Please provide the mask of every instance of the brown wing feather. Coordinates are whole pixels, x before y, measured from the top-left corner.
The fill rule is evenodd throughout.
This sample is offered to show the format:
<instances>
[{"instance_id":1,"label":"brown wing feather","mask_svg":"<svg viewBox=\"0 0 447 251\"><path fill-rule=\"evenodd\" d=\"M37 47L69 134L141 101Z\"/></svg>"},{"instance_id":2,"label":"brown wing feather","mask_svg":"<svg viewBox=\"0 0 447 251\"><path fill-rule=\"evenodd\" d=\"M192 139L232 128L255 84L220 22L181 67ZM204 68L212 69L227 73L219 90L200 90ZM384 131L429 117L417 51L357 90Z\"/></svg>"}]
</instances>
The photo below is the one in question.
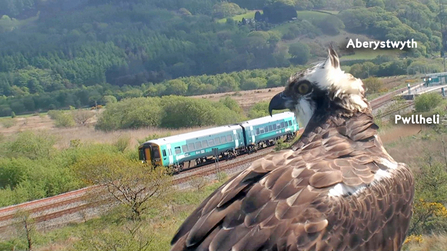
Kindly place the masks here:
<instances>
[{"instance_id":1,"label":"brown wing feather","mask_svg":"<svg viewBox=\"0 0 447 251\"><path fill-rule=\"evenodd\" d=\"M402 165L391 171L380 160L389 158L381 146L380 139L374 137L375 128L369 116L361 115L342 124L339 118L329 121L333 126L319 127L300 140L294 148L300 147L297 151L286 150L273 154L254 162L249 168L233 178L219 188L196 209L180 228L172 241L172 250L361 250L398 250L405 237L411 215L411 206L413 195L413 177L407 167ZM338 184L360 187L355 194L339 196L330 196L328 191ZM375 182L374 175L380 170L389 171L391 177Z\"/></svg>"}]
</instances>

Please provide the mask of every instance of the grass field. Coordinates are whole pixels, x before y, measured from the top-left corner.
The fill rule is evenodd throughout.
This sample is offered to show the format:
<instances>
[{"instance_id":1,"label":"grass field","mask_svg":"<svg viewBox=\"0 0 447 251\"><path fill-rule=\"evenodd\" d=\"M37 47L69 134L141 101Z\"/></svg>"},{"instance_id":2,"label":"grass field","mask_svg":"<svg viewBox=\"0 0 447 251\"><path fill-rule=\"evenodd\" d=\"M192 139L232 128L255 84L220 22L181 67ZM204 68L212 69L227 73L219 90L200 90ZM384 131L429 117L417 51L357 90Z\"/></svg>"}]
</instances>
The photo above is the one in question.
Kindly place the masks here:
<instances>
[{"instance_id":1,"label":"grass field","mask_svg":"<svg viewBox=\"0 0 447 251\"><path fill-rule=\"evenodd\" d=\"M351 55L343 56L339 59L342 61L357 60L371 60L375 58L380 55L395 55L397 56L403 52L399 50L373 50L367 49L369 50L357 50L356 49L355 54Z\"/></svg>"},{"instance_id":2,"label":"grass field","mask_svg":"<svg viewBox=\"0 0 447 251\"><path fill-rule=\"evenodd\" d=\"M254 11L248 11L248 12L244 14L236 15L232 17L231 18L236 21L242 21L242 18L249 19L253 19L257 10L252 10ZM225 23L227 19L228 18L224 18L216 20L216 22L221 23Z\"/></svg>"},{"instance_id":3,"label":"grass field","mask_svg":"<svg viewBox=\"0 0 447 251\"><path fill-rule=\"evenodd\" d=\"M311 22L316 22L321 20L328 16L330 14L314 11L297 11L297 19L302 20L307 20ZM231 17L232 19L236 21L241 21L243 17L244 18L249 19L253 19L257 10L251 10L244 14L236 15ZM228 18L224 18L216 20L216 22L221 23L225 23L227 19Z\"/></svg>"},{"instance_id":4,"label":"grass field","mask_svg":"<svg viewBox=\"0 0 447 251\"><path fill-rule=\"evenodd\" d=\"M297 11L297 19L310 21L311 22L317 22L322 20L331 14L329 14L321 12L313 11Z\"/></svg>"}]
</instances>

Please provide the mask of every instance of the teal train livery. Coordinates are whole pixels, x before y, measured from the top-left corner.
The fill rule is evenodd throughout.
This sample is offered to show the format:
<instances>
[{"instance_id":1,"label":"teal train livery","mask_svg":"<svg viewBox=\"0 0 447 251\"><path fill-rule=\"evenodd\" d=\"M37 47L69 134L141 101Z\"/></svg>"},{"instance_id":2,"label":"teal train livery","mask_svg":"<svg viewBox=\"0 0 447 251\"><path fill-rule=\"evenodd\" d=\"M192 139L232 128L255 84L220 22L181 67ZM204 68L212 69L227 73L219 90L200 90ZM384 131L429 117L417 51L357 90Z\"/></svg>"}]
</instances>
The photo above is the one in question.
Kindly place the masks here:
<instances>
[{"instance_id":1,"label":"teal train livery","mask_svg":"<svg viewBox=\"0 0 447 251\"><path fill-rule=\"evenodd\" d=\"M139 147L139 159L155 166L168 166L172 167L177 171L181 171L185 166L190 167L204 164L211 161L216 157L227 159L233 158L242 153L249 153L273 144L279 139L285 137L289 139L294 137L299 128L294 115L291 111L259 118L232 125L227 125L173 136L151 140L144 143Z\"/></svg>"}]
</instances>

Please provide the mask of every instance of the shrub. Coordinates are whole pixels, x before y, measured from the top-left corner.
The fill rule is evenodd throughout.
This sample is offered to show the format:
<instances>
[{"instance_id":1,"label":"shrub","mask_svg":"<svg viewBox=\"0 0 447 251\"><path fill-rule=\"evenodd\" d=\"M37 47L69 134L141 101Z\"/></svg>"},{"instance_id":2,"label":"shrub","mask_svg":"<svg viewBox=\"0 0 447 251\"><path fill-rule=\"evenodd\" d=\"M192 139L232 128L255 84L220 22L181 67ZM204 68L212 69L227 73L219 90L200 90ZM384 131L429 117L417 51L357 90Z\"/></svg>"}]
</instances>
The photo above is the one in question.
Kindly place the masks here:
<instances>
[{"instance_id":1,"label":"shrub","mask_svg":"<svg viewBox=\"0 0 447 251\"><path fill-rule=\"evenodd\" d=\"M155 127L159 126L162 114L162 110L160 106L160 98L142 98L137 98L125 99L119 102L108 104L107 108L100 116L96 125L96 128L100 130L107 131L121 129L148 127Z\"/></svg>"},{"instance_id":2,"label":"shrub","mask_svg":"<svg viewBox=\"0 0 447 251\"><path fill-rule=\"evenodd\" d=\"M212 102L208 100L173 96L166 97L163 97L162 101L164 113L161 123L162 127L170 128L193 127L198 126L221 125L235 123L241 121L244 117L236 112L229 109L226 105L221 102Z\"/></svg>"},{"instance_id":3,"label":"shrub","mask_svg":"<svg viewBox=\"0 0 447 251\"><path fill-rule=\"evenodd\" d=\"M426 112L430 111L441 103L443 99L441 95L437 93L427 93L419 96L415 98L415 108L417 112Z\"/></svg>"},{"instance_id":4,"label":"shrub","mask_svg":"<svg viewBox=\"0 0 447 251\"><path fill-rule=\"evenodd\" d=\"M72 114L66 112L62 112L56 117L55 122L55 126L58 127L72 127L76 125L76 123L72 115Z\"/></svg>"},{"instance_id":5,"label":"shrub","mask_svg":"<svg viewBox=\"0 0 447 251\"><path fill-rule=\"evenodd\" d=\"M383 87L383 82L379 79L375 77L370 77L364 80L363 81L363 82L367 90L366 92L369 94L376 93L380 91Z\"/></svg>"},{"instance_id":6,"label":"shrub","mask_svg":"<svg viewBox=\"0 0 447 251\"><path fill-rule=\"evenodd\" d=\"M49 112L47 113L50 118L54 120L63 112L59 110L49 110L51 111L47 111Z\"/></svg>"},{"instance_id":7,"label":"shrub","mask_svg":"<svg viewBox=\"0 0 447 251\"><path fill-rule=\"evenodd\" d=\"M37 134L33 132L29 131L24 131L26 132L19 133L16 139L6 144L6 151L8 157L25 157L31 159L45 158L49 158L51 153L54 149L53 146L55 142L55 138L52 136L45 133Z\"/></svg>"}]
</instances>

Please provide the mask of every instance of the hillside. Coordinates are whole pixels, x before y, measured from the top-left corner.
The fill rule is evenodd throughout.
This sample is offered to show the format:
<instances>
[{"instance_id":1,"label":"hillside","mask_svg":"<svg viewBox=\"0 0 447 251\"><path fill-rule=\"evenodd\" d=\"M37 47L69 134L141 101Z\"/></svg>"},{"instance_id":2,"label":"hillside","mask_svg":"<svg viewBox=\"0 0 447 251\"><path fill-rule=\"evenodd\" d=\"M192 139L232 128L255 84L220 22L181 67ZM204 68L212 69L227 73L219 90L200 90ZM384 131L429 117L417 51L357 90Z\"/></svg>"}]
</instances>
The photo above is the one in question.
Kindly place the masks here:
<instances>
[{"instance_id":1,"label":"hillside","mask_svg":"<svg viewBox=\"0 0 447 251\"><path fill-rule=\"evenodd\" d=\"M129 97L171 95L195 95L266 87L243 79L233 83L222 81L200 81L210 75L253 69L285 67L308 64L324 56L326 46L333 41L342 49L348 38L361 38L403 40L414 38L420 45L417 49L395 53L384 51L372 55L352 54L356 51L339 51L351 61L351 65L383 55L373 63L378 65L374 71L368 71L368 75L387 76L421 72L424 57L437 57L441 49L441 27L438 16L441 10L434 0L388 1L371 1L279 0L275 1L259 0L222 2L215 0L176 1L172 0L132 0L124 2L115 0L4 0L0 4L0 116L60 108L93 106L107 102L105 96L113 96L118 100ZM190 76L200 76L196 83L171 80ZM423 71L438 71L441 67L437 61ZM352 69L353 75L365 72L361 65Z\"/></svg>"}]
</instances>

